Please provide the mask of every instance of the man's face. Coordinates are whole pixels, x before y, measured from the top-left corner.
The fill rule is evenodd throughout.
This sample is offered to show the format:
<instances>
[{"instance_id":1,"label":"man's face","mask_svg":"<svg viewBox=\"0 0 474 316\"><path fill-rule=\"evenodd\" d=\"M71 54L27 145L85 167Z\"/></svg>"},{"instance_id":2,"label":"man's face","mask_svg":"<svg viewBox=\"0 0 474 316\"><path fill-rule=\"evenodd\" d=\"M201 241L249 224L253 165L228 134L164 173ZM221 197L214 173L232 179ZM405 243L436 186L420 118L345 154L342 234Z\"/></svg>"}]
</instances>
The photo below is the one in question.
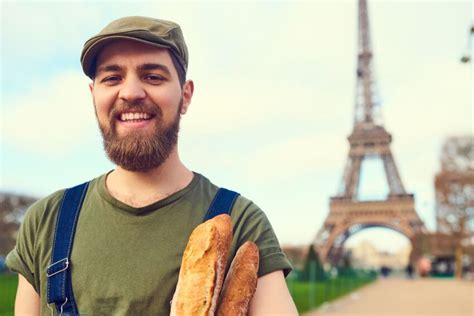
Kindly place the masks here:
<instances>
[{"instance_id":1,"label":"man's face","mask_svg":"<svg viewBox=\"0 0 474 316\"><path fill-rule=\"evenodd\" d=\"M168 50L129 40L118 40L105 47L98 56L95 81L90 85L100 129L104 139L104 147L110 159L116 164L129 171L146 171L160 166L176 148L179 127L180 115L186 112L191 100L193 89L192 81L187 81L182 88L179 83L178 76Z\"/></svg>"}]
</instances>

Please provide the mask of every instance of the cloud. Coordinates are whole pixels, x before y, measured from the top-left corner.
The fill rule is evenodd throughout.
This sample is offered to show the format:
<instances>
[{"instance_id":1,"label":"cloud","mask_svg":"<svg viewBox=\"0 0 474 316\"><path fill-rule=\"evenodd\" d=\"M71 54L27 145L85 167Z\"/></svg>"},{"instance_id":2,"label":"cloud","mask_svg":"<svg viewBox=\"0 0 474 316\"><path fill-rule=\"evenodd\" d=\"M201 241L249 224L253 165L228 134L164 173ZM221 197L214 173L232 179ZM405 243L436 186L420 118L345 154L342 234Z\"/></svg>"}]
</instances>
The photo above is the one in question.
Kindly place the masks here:
<instances>
[{"instance_id":1,"label":"cloud","mask_svg":"<svg viewBox=\"0 0 474 316\"><path fill-rule=\"evenodd\" d=\"M274 125L284 123L286 127L293 127L302 124L311 125L311 128L318 128L318 124L324 125L324 121L314 124L316 119L332 117L340 117L341 109L332 105L341 102L345 102L351 100L344 95L336 95L331 91L320 91L310 82L304 85L289 80L285 81L279 79L258 81L250 79L238 78L200 82L197 80L195 96L189 112L189 116L185 118L184 126L203 133L219 130L224 132L234 130L238 127L243 128L259 128L270 124ZM328 75L328 80L336 80Z\"/></svg>"},{"instance_id":2,"label":"cloud","mask_svg":"<svg viewBox=\"0 0 474 316\"><path fill-rule=\"evenodd\" d=\"M48 156L65 155L71 151L79 148L98 133L90 94L88 90L88 80L80 73L63 73L48 81L39 83L32 89L14 97L4 98L1 103L5 105L3 124L3 136L2 141L19 149Z\"/></svg>"},{"instance_id":3,"label":"cloud","mask_svg":"<svg viewBox=\"0 0 474 316\"><path fill-rule=\"evenodd\" d=\"M314 135L299 136L282 143L278 143L264 146L253 154L248 161L248 174L254 174L256 179L261 179L261 181L278 180L294 180L305 175L309 172L312 172L342 169L345 158L347 154L347 145L337 134L331 133L322 133Z\"/></svg>"},{"instance_id":4,"label":"cloud","mask_svg":"<svg viewBox=\"0 0 474 316\"><path fill-rule=\"evenodd\" d=\"M470 68L453 61L449 63L443 62L412 68L412 73L417 79L403 82L404 73L398 72L398 79L401 83L395 92L387 98L387 107L384 111L387 118L387 125L398 127L397 136L406 145L411 143L420 142L429 138L441 138L447 135L473 132L472 117L473 111L471 93L473 85Z\"/></svg>"},{"instance_id":5,"label":"cloud","mask_svg":"<svg viewBox=\"0 0 474 316\"><path fill-rule=\"evenodd\" d=\"M30 1L26 2L10 2L2 3L2 25L3 58L14 58L23 59L29 63L31 59L35 62L49 56L60 56L66 52L79 54L80 50L85 39L86 32L90 27L86 21L101 21L101 14L97 7L82 3L76 2L62 3L58 2L50 5L45 5L45 2L36 2Z\"/></svg>"}]
</instances>

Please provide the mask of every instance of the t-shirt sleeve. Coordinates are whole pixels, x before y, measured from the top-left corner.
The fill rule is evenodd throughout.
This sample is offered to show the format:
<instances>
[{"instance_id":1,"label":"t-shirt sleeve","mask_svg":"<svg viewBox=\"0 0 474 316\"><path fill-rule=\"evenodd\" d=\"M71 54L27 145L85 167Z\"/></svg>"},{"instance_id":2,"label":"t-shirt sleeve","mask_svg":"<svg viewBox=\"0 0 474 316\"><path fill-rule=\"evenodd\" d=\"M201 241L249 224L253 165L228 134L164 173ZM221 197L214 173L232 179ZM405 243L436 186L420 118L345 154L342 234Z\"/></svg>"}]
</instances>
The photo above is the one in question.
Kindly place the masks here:
<instances>
[{"instance_id":1,"label":"t-shirt sleeve","mask_svg":"<svg viewBox=\"0 0 474 316\"><path fill-rule=\"evenodd\" d=\"M6 262L6 266L12 271L21 274L34 288L38 292L40 291L35 281L34 269L35 247L35 239L38 220L38 212L41 208L40 203L37 202L28 209L22 222L18 233L15 248L7 255Z\"/></svg>"},{"instance_id":2,"label":"t-shirt sleeve","mask_svg":"<svg viewBox=\"0 0 474 316\"><path fill-rule=\"evenodd\" d=\"M245 242L249 240L255 242L259 249L259 267L258 276L260 277L275 271L282 270L286 278L293 268L291 264L281 248L276 235L265 213L256 205L243 197L239 197L232 213L233 217L234 239L236 239L236 249Z\"/></svg>"}]
</instances>

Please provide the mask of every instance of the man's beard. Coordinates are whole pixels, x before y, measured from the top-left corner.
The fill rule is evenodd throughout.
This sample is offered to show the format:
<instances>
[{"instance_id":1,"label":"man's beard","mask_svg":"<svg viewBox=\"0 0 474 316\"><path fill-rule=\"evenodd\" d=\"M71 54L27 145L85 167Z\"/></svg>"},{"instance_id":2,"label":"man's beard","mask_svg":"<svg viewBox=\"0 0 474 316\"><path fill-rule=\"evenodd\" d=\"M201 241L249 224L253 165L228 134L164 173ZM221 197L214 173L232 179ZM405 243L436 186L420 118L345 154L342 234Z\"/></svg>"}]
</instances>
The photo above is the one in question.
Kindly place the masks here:
<instances>
[{"instance_id":1,"label":"man's beard","mask_svg":"<svg viewBox=\"0 0 474 316\"><path fill-rule=\"evenodd\" d=\"M179 105L178 110L174 119L169 125L165 126L161 109L154 105L152 106L141 103L131 104L122 104L114 108L110 113L108 118L110 123L107 127L99 121L99 125L103 138L103 142L104 148L110 160L117 165L129 171L144 172L161 166L166 160L177 144L179 128L180 116L183 100L181 99ZM145 133L141 131L133 132L129 130L127 134L120 136L117 132L117 128L118 114L126 110L130 111L145 112L151 114L156 123L154 133Z\"/></svg>"}]
</instances>

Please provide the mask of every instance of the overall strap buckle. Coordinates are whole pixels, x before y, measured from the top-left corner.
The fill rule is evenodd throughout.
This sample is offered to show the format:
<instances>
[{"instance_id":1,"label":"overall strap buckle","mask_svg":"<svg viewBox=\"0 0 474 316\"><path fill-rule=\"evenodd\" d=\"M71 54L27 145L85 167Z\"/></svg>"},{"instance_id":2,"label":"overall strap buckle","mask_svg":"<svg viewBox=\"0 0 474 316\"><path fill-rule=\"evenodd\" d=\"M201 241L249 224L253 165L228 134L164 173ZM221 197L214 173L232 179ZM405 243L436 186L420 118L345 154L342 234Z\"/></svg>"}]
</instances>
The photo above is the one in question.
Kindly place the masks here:
<instances>
[{"instance_id":1,"label":"overall strap buckle","mask_svg":"<svg viewBox=\"0 0 474 316\"><path fill-rule=\"evenodd\" d=\"M64 258L48 266L46 274L48 278L52 276L62 272L68 269L69 267L69 260L68 258Z\"/></svg>"}]
</instances>

